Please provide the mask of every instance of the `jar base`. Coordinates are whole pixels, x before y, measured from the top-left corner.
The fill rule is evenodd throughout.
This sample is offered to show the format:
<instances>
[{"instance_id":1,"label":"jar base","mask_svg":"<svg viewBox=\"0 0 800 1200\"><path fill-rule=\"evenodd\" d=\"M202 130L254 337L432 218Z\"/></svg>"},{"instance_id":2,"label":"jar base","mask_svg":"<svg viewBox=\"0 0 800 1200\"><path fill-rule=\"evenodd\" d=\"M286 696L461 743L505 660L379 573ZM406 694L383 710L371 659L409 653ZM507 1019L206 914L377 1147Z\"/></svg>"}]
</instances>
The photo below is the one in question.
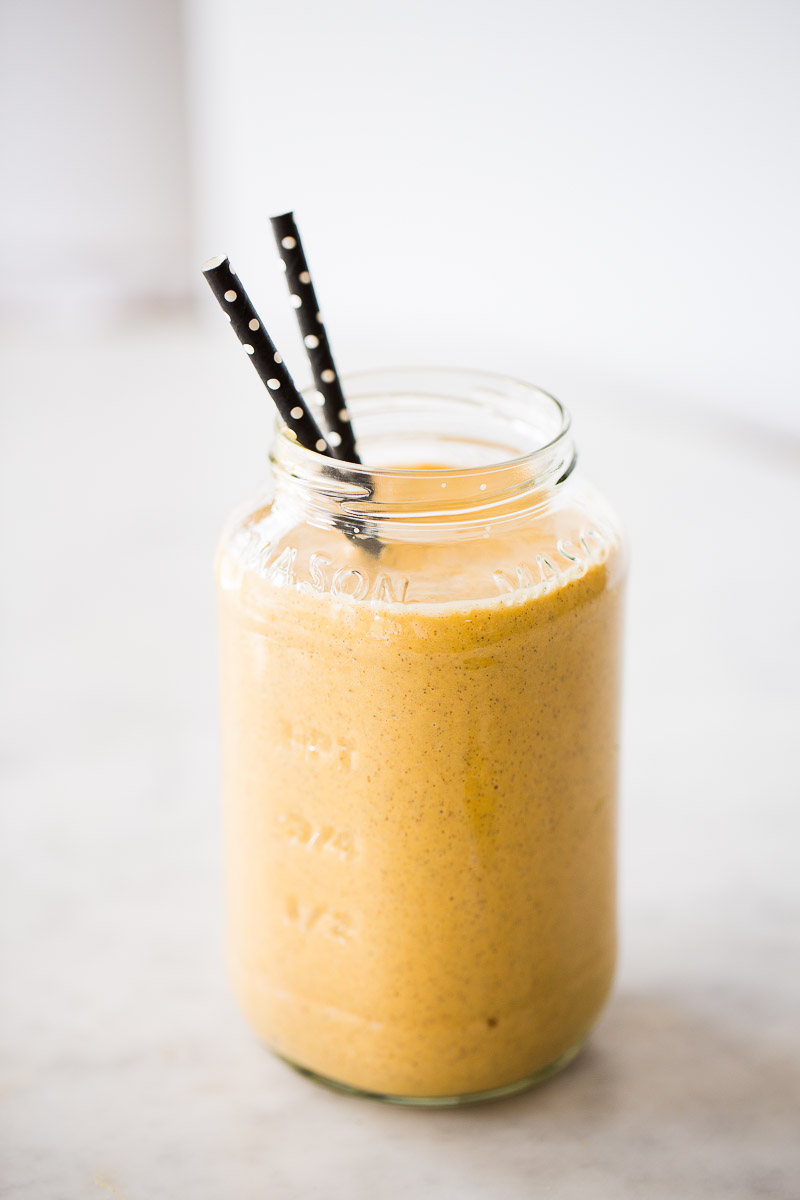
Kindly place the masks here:
<instances>
[{"instance_id":1,"label":"jar base","mask_svg":"<svg viewBox=\"0 0 800 1200\"><path fill-rule=\"evenodd\" d=\"M297 1072L315 1083L348 1096L378 1101L387 1104L417 1108L449 1108L489 1102L513 1096L530 1089L544 1082L565 1068L576 1058L584 1043L584 1038L539 1071L515 1082L495 1088L469 1093L438 1096L407 1096L368 1091L324 1076L284 1058L283 1060Z\"/></svg>"}]
</instances>

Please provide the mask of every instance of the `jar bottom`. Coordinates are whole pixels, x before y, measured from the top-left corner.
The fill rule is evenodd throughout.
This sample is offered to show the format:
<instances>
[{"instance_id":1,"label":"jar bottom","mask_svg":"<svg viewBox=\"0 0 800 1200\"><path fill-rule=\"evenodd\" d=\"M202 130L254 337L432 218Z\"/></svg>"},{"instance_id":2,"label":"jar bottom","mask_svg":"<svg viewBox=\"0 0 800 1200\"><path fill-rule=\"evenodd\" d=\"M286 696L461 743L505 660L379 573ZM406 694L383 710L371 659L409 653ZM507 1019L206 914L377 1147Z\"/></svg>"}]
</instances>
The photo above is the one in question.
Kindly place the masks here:
<instances>
[{"instance_id":1,"label":"jar bottom","mask_svg":"<svg viewBox=\"0 0 800 1200\"><path fill-rule=\"evenodd\" d=\"M287 1064L304 1077L331 1090L353 1097L378 1101L387 1104L417 1108L449 1108L489 1102L513 1096L539 1085L566 1068L576 1057L584 1044L585 1039L582 1039L542 1069L515 1082L491 1089L463 1094L423 1097L387 1094L369 1091L328 1078L279 1055Z\"/></svg>"}]
</instances>

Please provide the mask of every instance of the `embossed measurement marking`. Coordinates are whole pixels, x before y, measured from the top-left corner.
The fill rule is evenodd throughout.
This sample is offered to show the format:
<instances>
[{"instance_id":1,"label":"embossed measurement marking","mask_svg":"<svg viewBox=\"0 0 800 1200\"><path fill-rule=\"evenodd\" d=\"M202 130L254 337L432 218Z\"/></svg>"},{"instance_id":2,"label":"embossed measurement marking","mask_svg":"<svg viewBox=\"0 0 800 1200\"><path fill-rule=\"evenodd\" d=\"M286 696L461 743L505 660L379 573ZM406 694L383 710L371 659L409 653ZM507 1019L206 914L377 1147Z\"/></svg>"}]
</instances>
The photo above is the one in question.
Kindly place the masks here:
<instances>
[{"instance_id":1,"label":"embossed measurement marking","mask_svg":"<svg viewBox=\"0 0 800 1200\"><path fill-rule=\"evenodd\" d=\"M356 751L354 743L347 739L335 738L323 731L316 729L305 729L282 718L279 723L280 736L286 744L306 755L330 759L341 770L352 770L356 760Z\"/></svg>"},{"instance_id":2,"label":"embossed measurement marking","mask_svg":"<svg viewBox=\"0 0 800 1200\"><path fill-rule=\"evenodd\" d=\"M307 933L314 931L344 943L350 940L355 934L354 922L349 915L338 911L333 911L325 904L312 905L303 903L293 894L286 897L285 910L285 921L296 927L300 932Z\"/></svg>"},{"instance_id":3,"label":"embossed measurement marking","mask_svg":"<svg viewBox=\"0 0 800 1200\"><path fill-rule=\"evenodd\" d=\"M355 840L352 833L346 830L336 830L332 825L316 826L298 812L281 813L278 822L282 834L291 842L311 851L332 853L344 860L351 859L355 851Z\"/></svg>"}]
</instances>

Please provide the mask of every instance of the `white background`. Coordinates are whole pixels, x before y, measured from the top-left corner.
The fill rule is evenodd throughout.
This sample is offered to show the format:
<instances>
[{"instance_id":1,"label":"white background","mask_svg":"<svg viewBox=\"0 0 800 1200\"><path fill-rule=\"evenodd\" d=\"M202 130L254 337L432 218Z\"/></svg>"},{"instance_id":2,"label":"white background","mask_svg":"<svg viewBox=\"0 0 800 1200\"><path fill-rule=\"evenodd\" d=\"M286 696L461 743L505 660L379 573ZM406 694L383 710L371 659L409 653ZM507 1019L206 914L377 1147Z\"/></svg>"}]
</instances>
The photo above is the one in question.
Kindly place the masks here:
<instances>
[{"instance_id":1,"label":"white background","mask_svg":"<svg viewBox=\"0 0 800 1200\"><path fill-rule=\"evenodd\" d=\"M54 315L80 328L131 303L194 296L209 316L197 268L207 256L228 250L282 343L294 337L268 229L267 214L293 206L301 223L342 370L388 362L453 362L515 372L559 392L561 362L589 369L647 406L702 407L800 433L799 272L800 7L789 0L562 1L412 0L277 3L273 0L36 1L3 9L0 129L6 178L0 312L23 311L38 324Z\"/></svg>"},{"instance_id":2,"label":"white background","mask_svg":"<svg viewBox=\"0 0 800 1200\"><path fill-rule=\"evenodd\" d=\"M191 231L182 32L178 0L35 0L0 5L0 148L2 159L3 248L0 265L0 316L17 325L24 319L38 335L54 325L67 326L70 336L81 336L143 305L186 297Z\"/></svg>"},{"instance_id":3,"label":"white background","mask_svg":"<svg viewBox=\"0 0 800 1200\"><path fill-rule=\"evenodd\" d=\"M455 361L518 372L558 391L556 379L541 379L540 362L549 353L585 365L637 390L642 403L705 404L800 431L800 358L797 353L800 177L796 148L800 140L800 8L792 3L695 0L533 3L522 0L403 0L263 5L259 0L201 1L190 5L192 106L195 117L199 241L212 252L231 246L241 273L256 280L271 259L265 215L283 206L296 208L319 274L324 306L348 367L363 361ZM262 293L278 301L280 280Z\"/></svg>"},{"instance_id":4,"label":"white background","mask_svg":"<svg viewBox=\"0 0 800 1200\"><path fill-rule=\"evenodd\" d=\"M0 976L0 1194L16 1199L397 1200L411 1196L504 1200L796 1200L800 977L798 569L797 156L799 6L793 3L299 4L97 0L40 0L1 9L4 245L0 267ZM198 274L205 257L228 249L299 377L304 361L268 231L268 213L292 205L301 221L340 367L447 361L518 373L556 392L573 410L582 466L618 506L632 546L623 740L620 969L617 990L586 1054L555 1082L514 1102L468 1113L406 1114L322 1093L260 1050L233 1006L224 977L212 558L221 521L263 475L269 405Z\"/></svg>"}]
</instances>

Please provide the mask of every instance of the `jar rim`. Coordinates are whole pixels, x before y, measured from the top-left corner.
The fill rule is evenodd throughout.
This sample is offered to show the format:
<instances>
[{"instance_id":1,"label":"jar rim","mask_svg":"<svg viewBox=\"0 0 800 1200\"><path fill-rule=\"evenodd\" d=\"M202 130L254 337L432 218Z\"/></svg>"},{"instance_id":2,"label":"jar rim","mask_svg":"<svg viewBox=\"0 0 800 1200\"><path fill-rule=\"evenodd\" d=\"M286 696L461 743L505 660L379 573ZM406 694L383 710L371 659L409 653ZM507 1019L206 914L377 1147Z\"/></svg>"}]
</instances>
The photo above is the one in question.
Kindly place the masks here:
<instances>
[{"instance_id":1,"label":"jar rim","mask_svg":"<svg viewBox=\"0 0 800 1200\"><path fill-rule=\"evenodd\" d=\"M442 534L447 530L484 537L489 526L512 525L552 500L555 488L569 477L577 463L567 408L541 388L517 379L476 370L442 367L401 367L353 373L342 378L364 461L358 465L302 447L281 424L271 456L277 499L303 512L308 521L346 526L355 537L362 530L383 541L391 536L425 539L434 523ZM303 393L318 404L321 399L311 387Z\"/></svg>"},{"instance_id":2,"label":"jar rim","mask_svg":"<svg viewBox=\"0 0 800 1200\"><path fill-rule=\"evenodd\" d=\"M417 478L434 476L449 477L492 474L542 461L551 455L555 447L564 442L571 431L571 416L565 405L545 389L515 376L470 367L438 366L392 366L348 372L340 377L348 401L381 400L413 395L487 408L489 398L512 400L514 390L526 397L546 401L557 418L557 427L549 438L524 453L500 458L474 466L437 467L388 466L351 462L322 454L298 443L279 417L276 424L280 448L308 466L325 467L326 472L342 470L350 477ZM454 392L447 394L435 390L436 380L462 378L487 394L479 398ZM369 381L386 378L391 382L433 380L433 384L421 387L408 385L395 391L373 386L361 393L353 390ZM315 384L300 390L307 400L316 394ZM498 390L500 384L506 389L507 395Z\"/></svg>"}]
</instances>

